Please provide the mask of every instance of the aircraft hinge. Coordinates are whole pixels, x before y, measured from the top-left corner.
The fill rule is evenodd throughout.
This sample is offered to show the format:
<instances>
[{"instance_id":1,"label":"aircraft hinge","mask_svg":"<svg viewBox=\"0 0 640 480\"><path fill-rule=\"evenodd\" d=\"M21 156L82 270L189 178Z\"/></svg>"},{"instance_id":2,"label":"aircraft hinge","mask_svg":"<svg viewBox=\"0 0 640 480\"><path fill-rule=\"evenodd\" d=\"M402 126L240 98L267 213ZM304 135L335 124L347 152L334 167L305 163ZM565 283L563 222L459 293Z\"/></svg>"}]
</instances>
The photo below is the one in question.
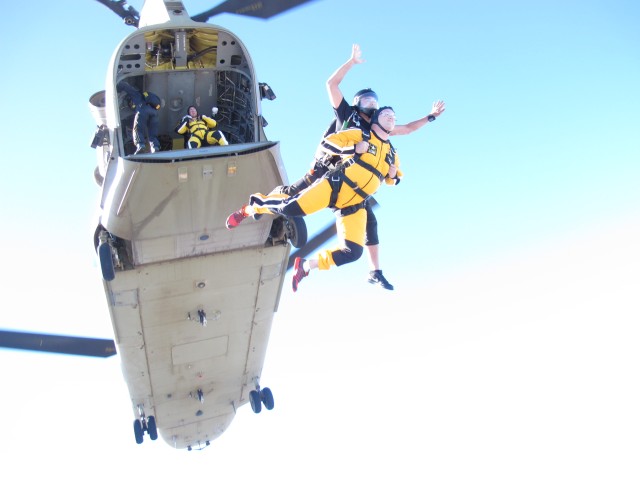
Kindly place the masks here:
<instances>
[{"instance_id":1,"label":"aircraft hinge","mask_svg":"<svg viewBox=\"0 0 640 480\"><path fill-rule=\"evenodd\" d=\"M204 403L204 393L202 389L198 389L194 394L194 392L190 392L189 395L191 398L197 398L197 399L200 403Z\"/></svg>"},{"instance_id":2,"label":"aircraft hinge","mask_svg":"<svg viewBox=\"0 0 640 480\"><path fill-rule=\"evenodd\" d=\"M212 317L214 321L219 320L221 316L221 312L217 309L212 315L208 315L203 308L198 308L194 313L188 312L186 318L189 321L197 321L201 326L206 327L208 322L208 317Z\"/></svg>"}]
</instances>

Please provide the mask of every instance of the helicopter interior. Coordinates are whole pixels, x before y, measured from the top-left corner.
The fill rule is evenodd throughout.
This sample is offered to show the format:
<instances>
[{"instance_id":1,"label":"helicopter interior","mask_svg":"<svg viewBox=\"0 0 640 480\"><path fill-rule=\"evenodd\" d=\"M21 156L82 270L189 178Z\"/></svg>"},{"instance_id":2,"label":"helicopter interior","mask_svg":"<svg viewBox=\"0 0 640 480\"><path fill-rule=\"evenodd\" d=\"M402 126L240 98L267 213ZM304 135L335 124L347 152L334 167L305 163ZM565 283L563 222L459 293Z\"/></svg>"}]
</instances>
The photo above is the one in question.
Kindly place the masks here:
<instances>
[{"instance_id":1,"label":"helicopter interior","mask_svg":"<svg viewBox=\"0 0 640 480\"><path fill-rule=\"evenodd\" d=\"M258 115L255 110L254 84L249 63L236 39L226 32L214 29L181 29L146 32L131 38L123 45L117 67L119 81L124 79L139 90L153 92L162 99L162 107L159 111L159 138L162 150L175 150L185 148L185 138L174 130L190 105L195 105L199 113L211 116L212 107L218 108L215 120L230 144L258 142L257 125ZM119 115L123 129L125 153L132 154L135 150L133 143L132 128L135 111L130 107L126 94L121 96L119 104Z\"/></svg>"}]
</instances>

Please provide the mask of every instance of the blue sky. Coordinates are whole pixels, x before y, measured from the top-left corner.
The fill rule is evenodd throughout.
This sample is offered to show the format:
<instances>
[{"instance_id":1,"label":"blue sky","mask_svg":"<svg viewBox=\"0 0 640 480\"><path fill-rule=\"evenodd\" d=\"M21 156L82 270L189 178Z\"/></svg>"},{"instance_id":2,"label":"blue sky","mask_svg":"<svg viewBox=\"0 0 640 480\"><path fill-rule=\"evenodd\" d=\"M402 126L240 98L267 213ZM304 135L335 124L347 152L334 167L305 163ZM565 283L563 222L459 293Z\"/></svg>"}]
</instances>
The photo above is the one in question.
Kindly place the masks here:
<instances>
[{"instance_id":1,"label":"blue sky","mask_svg":"<svg viewBox=\"0 0 640 480\"><path fill-rule=\"evenodd\" d=\"M246 406L215 445L202 453L175 451L160 442L135 445L131 432L131 411L118 362L4 351L1 449L9 464L42 476L60 461L68 478L87 478L82 469L105 465L96 478L113 477L109 464L131 464L130 473L282 478L477 478L638 478L639 387L637 383L639 359L640 179L640 7L636 1L368 1L320 0L269 21L223 15L210 20L237 33L250 50L261 81L269 83L279 98L263 105L269 139L279 140L290 179L297 179L309 166L318 140L332 114L323 83L349 57L352 43L360 43L366 63L354 67L341 86L347 98L362 87L374 87L383 103L394 107L401 124L427 114L433 101L443 99L448 107L438 120L409 136L393 138L406 174L402 184L378 193L382 268L397 291L385 293L365 283L366 260L328 272L314 272L295 295L284 290L262 378L274 392L276 409L256 417ZM98 190L93 180L96 153L88 147L96 126L87 106L90 95L103 88L108 60L120 40L132 30L95 0L64 5L43 1L6 5L1 22L6 41L0 122L4 175L0 176L4 251L2 327L110 338L111 328L91 240ZM310 231L332 221L331 213L322 211L308 221ZM209 2L184 1L192 15L210 8Z\"/></svg>"}]
</instances>

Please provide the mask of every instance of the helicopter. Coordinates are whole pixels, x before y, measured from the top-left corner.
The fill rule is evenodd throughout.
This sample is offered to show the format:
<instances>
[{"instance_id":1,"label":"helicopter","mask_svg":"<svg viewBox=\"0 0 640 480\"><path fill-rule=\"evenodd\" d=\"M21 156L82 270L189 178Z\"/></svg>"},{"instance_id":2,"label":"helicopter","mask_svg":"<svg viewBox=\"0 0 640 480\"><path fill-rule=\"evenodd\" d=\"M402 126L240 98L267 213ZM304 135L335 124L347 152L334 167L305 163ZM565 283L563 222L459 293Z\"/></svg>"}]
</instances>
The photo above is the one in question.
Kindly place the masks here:
<instances>
[{"instance_id":1,"label":"helicopter","mask_svg":"<svg viewBox=\"0 0 640 480\"><path fill-rule=\"evenodd\" d=\"M270 85L259 82L248 50L233 32L205 22L221 11L267 18L309 1L257 2L231 0L191 18L180 1L146 0L140 13L121 0L96 0L118 14L126 24L136 29L116 47L108 67L105 88L90 97L89 106L97 127L91 146L96 151L97 165L93 176L99 188L99 216L93 238L115 339L96 339L0 330L0 347L106 357L118 354L132 404L134 437L137 444L160 437L173 448L190 450L206 448L229 427L239 407L249 403L254 413L275 408L272 390L262 385L261 375L272 322L281 295L285 274L292 264L291 247L297 248L299 255L316 248L336 232L333 224L308 242L304 219L266 216L230 231L225 228L225 215L254 191L267 191L288 181L277 141L267 140L260 101L276 99ZM155 93L162 101L158 112L161 147L158 152L136 153L133 132L134 113L127 94L117 87L123 81L142 91ZM217 110L216 120L229 144L189 149L174 128L191 104L203 112Z\"/></svg>"}]
</instances>

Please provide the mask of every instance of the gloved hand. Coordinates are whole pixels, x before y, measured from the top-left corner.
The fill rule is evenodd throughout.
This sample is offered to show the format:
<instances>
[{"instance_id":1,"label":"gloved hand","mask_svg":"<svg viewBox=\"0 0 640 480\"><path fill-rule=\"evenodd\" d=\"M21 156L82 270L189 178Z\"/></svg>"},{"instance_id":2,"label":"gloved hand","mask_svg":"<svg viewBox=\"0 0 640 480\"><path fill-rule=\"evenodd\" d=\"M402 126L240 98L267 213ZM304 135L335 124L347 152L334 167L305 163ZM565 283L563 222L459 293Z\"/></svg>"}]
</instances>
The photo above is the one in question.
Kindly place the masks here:
<instances>
[{"instance_id":1,"label":"gloved hand","mask_svg":"<svg viewBox=\"0 0 640 480\"><path fill-rule=\"evenodd\" d=\"M194 119L189 115L185 115L183 118L182 116L181 123L185 123L183 122L187 121Z\"/></svg>"},{"instance_id":2,"label":"gloved hand","mask_svg":"<svg viewBox=\"0 0 640 480\"><path fill-rule=\"evenodd\" d=\"M216 107L212 107L211 113L212 111L212 116L215 117L215 116L218 112L218 108Z\"/></svg>"}]
</instances>

